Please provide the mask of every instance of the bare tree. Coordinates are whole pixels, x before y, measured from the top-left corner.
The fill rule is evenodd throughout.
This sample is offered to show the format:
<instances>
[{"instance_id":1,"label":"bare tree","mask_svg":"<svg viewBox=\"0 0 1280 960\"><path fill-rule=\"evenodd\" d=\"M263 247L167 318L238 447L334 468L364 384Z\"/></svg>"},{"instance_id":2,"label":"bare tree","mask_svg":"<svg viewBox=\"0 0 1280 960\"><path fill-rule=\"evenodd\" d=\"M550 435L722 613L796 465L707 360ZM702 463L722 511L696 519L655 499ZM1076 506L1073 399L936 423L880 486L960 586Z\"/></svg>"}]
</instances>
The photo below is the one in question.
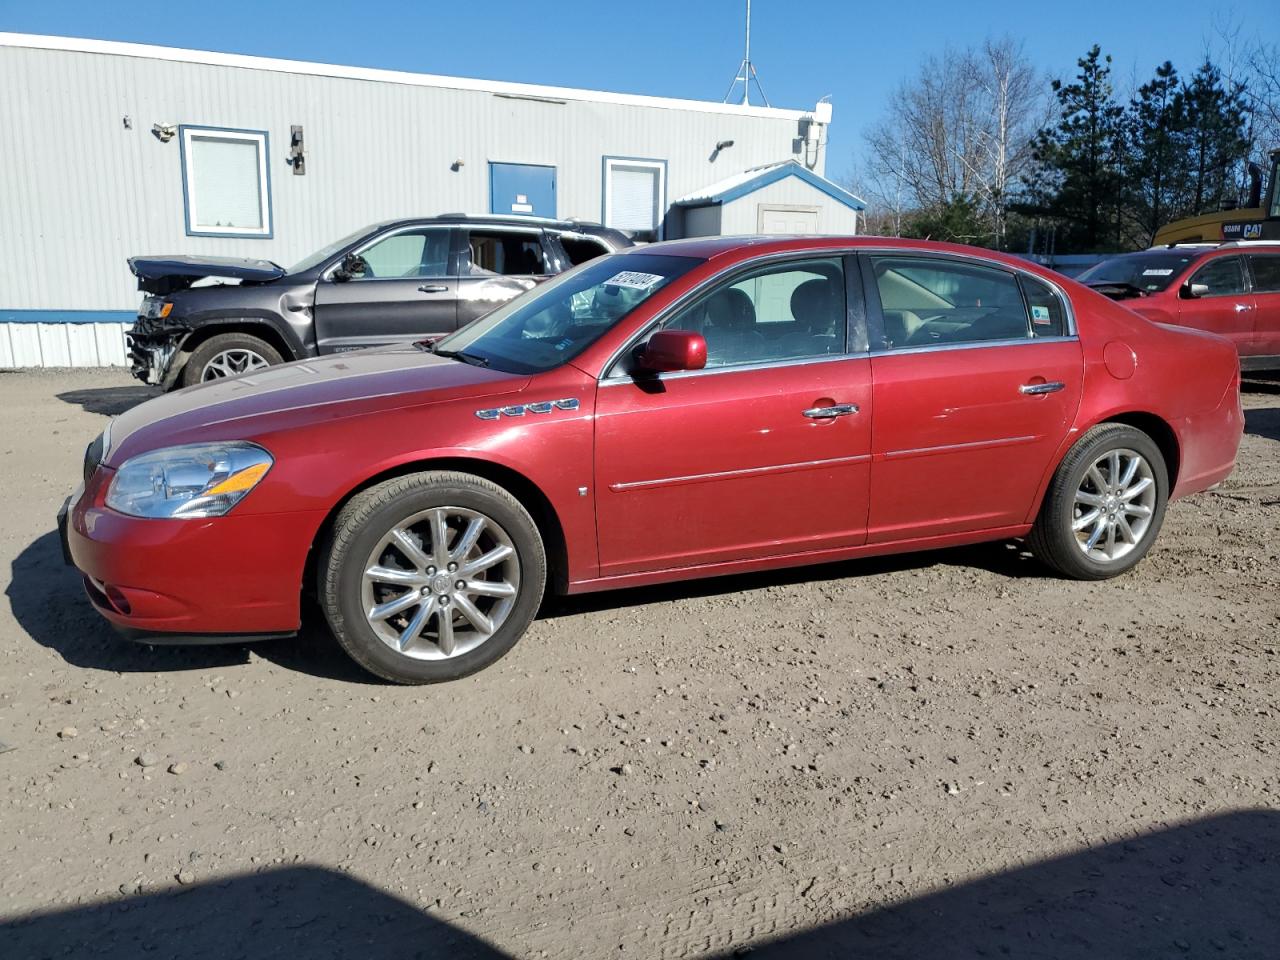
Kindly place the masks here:
<instances>
[{"instance_id":1,"label":"bare tree","mask_svg":"<svg viewBox=\"0 0 1280 960\"><path fill-rule=\"evenodd\" d=\"M900 221L903 209L937 213L960 200L980 208L990 238L1003 246L1010 189L1031 162L1031 138L1046 116L1041 79L1027 61L1020 44L1006 37L987 40L981 47L958 51L949 49L925 61L915 76L903 82L891 96L886 113L868 132L869 167L864 189L879 205L895 211Z\"/></svg>"}]
</instances>

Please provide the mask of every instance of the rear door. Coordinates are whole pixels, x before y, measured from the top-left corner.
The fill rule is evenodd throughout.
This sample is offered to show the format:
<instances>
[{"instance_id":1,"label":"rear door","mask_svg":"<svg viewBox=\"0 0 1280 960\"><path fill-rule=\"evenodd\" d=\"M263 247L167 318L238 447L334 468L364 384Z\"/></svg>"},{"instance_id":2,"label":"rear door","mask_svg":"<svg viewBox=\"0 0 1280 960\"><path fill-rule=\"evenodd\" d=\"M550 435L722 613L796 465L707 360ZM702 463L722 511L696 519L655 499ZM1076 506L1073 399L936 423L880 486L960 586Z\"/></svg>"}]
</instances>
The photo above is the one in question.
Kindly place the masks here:
<instances>
[{"instance_id":1,"label":"rear door","mask_svg":"<svg viewBox=\"0 0 1280 960\"><path fill-rule=\"evenodd\" d=\"M404 342L450 332L457 326L458 281L452 266L453 228L446 226L422 226L399 229L380 235L355 252L365 263L364 271L346 280L335 279L335 270L326 271L316 286L315 324L318 347L321 353L339 352L388 343Z\"/></svg>"},{"instance_id":2,"label":"rear door","mask_svg":"<svg viewBox=\"0 0 1280 960\"><path fill-rule=\"evenodd\" d=\"M1251 276L1254 305L1254 326L1255 354L1272 357L1280 357L1280 250L1275 252L1249 253L1246 257Z\"/></svg>"},{"instance_id":3,"label":"rear door","mask_svg":"<svg viewBox=\"0 0 1280 960\"><path fill-rule=\"evenodd\" d=\"M458 326L464 325L547 279L557 271L543 244L543 231L537 227L464 227L458 288Z\"/></svg>"},{"instance_id":4,"label":"rear door","mask_svg":"<svg viewBox=\"0 0 1280 960\"><path fill-rule=\"evenodd\" d=\"M866 257L864 263L873 349L871 358L875 413L868 543L882 543L1021 525L1030 512L1040 483L1075 416L1081 397L1083 362L1079 340L1073 335L1064 297L1043 281L992 265L950 257L886 254Z\"/></svg>"},{"instance_id":5,"label":"rear door","mask_svg":"<svg viewBox=\"0 0 1280 960\"><path fill-rule=\"evenodd\" d=\"M1236 255L1213 257L1192 274L1179 293L1178 306L1178 324L1212 332L1231 340L1242 357L1258 353L1255 332L1255 303L1253 295L1248 292L1243 257ZM1202 285L1207 288L1201 296L1195 297L1188 296L1188 285Z\"/></svg>"}]
</instances>

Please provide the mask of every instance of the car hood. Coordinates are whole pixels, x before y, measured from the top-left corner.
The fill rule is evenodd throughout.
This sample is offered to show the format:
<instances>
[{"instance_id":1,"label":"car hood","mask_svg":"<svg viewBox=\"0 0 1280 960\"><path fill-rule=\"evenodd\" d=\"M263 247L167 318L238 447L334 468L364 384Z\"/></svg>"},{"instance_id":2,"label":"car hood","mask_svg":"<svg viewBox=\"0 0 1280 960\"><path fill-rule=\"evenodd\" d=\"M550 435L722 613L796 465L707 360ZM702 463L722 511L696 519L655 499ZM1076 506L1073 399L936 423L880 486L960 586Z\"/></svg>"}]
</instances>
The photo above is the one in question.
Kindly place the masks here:
<instances>
[{"instance_id":1,"label":"car hood","mask_svg":"<svg viewBox=\"0 0 1280 960\"><path fill-rule=\"evenodd\" d=\"M252 282L268 282L284 276L286 271L274 262L259 259L220 257L197 257L173 255L163 256L131 257L128 261L129 269L138 279L138 288L143 291L163 295L189 287L201 279L216 277Z\"/></svg>"},{"instance_id":2,"label":"car hood","mask_svg":"<svg viewBox=\"0 0 1280 960\"><path fill-rule=\"evenodd\" d=\"M154 398L123 413L112 422L105 464L115 467L128 458L164 445L245 438L321 419L339 419L385 409L518 391L530 377L491 370L431 354L409 344L345 353L270 367L258 372L202 384Z\"/></svg>"}]
</instances>

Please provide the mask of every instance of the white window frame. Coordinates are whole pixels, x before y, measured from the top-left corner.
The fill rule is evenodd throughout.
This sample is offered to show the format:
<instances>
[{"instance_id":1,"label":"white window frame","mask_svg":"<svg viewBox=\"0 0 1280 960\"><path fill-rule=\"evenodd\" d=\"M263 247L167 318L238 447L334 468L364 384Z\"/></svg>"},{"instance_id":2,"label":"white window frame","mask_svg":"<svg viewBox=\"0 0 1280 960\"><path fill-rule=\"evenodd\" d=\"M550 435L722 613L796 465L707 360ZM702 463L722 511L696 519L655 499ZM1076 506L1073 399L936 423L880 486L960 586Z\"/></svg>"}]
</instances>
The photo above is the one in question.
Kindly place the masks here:
<instances>
[{"instance_id":1,"label":"white window frame","mask_svg":"<svg viewBox=\"0 0 1280 960\"><path fill-rule=\"evenodd\" d=\"M269 148L268 132L263 131L192 125L181 125L180 140L185 224L187 236L269 239L273 237L273 229L270 175L268 162ZM192 188L194 177L192 141L202 136L256 143L258 151L259 200L261 228L223 227L200 225L195 222L194 198Z\"/></svg>"},{"instance_id":2,"label":"white window frame","mask_svg":"<svg viewBox=\"0 0 1280 960\"><path fill-rule=\"evenodd\" d=\"M612 202L611 175L615 166L648 168L658 171L658 207L656 211L656 223L654 228L658 239L663 239L664 220L667 207L667 161L662 159L606 156L603 160L602 223L606 226L612 227Z\"/></svg>"}]
</instances>

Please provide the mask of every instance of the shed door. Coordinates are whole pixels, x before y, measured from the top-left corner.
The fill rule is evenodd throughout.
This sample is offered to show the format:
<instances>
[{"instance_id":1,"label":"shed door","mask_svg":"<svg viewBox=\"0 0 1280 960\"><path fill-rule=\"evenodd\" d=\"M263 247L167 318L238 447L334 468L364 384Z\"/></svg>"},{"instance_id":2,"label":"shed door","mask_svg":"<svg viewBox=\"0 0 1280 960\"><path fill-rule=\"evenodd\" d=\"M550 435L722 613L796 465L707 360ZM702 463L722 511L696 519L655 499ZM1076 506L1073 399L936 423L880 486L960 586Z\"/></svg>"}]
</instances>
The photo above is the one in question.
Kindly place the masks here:
<instances>
[{"instance_id":1,"label":"shed door","mask_svg":"<svg viewBox=\"0 0 1280 960\"><path fill-rule=\"evenodd\" d=\"M498 215L527 215L554 219L557 215L556 190L556 168L551 166L494 162L490 164L491 213Z\"/></svg>"},{"instance_id":2,"label":"shed door","mask_svg":"<svg viewBox=\"0 0 1280 960\"><path fill-rule=\"evenodd\" d=\"M816 234L818 230L818 207L787 206L758 204L758 231L763 234Z\"/></svg>"}]
</instances>

